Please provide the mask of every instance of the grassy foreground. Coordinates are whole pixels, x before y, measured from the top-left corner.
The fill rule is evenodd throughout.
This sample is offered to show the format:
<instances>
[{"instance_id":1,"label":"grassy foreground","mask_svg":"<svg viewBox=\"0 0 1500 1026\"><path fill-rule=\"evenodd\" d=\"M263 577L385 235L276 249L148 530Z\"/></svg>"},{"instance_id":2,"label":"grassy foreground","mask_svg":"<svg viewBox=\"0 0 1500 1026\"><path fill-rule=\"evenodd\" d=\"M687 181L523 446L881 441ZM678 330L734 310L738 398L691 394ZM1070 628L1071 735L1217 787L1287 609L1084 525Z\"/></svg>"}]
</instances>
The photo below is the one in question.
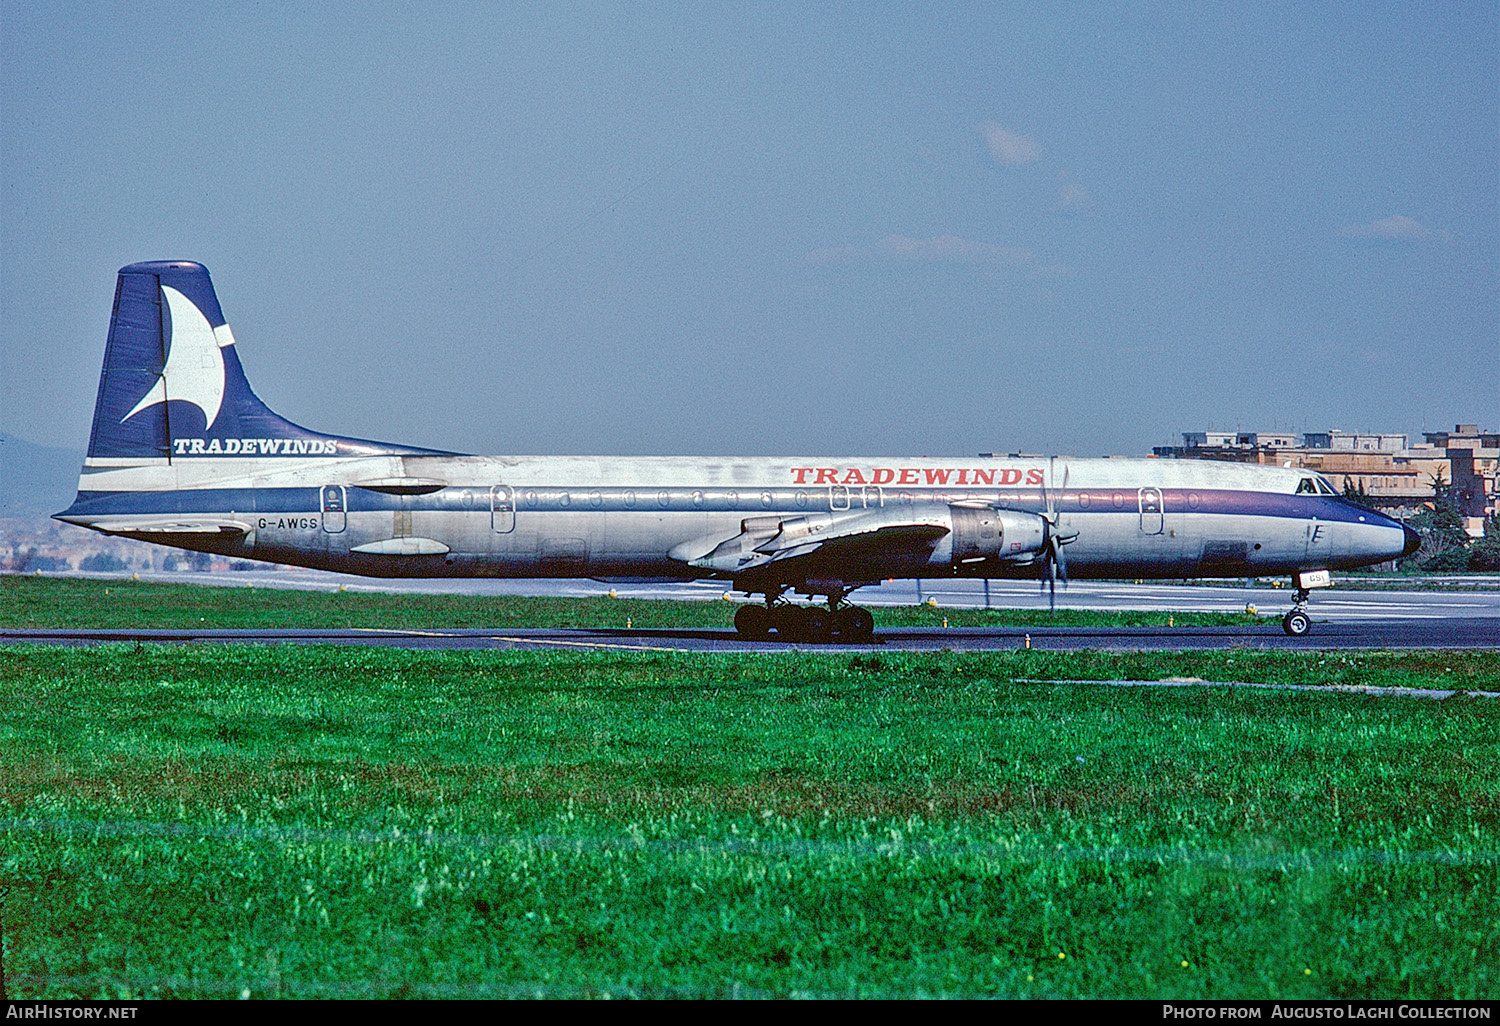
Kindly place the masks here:
<instances>
[{"instance_id":1,"label":"grassy foreground","mask_svg":"<svg viewBox=\"0 0 1500 1026\"><path fill-rule=\"evenodd\" d=\"M0 625L16 628L293 628L304 627L408 629L429 628L625 628L730 628L738 603L639 599L496 597L239 588L10 575L0 577ZM941 609L927 606L872 608L878 627L958 626L1012 625L1091 626L1166 625L1169 614L1181 626L1233 625L1261 622L1266 618L1245 614L1143 612L1102 612L1059 609L1055 617L1044 610Z\"/></svg>"},{"instance_id":2,"label":"grassy foreground","mask_svg":"<svg viewBox=\"0 0 1500 1026\"><path fill-rule=\"evenodd\" d=\"M377 649L111 646L92 649L0 648L0 867L10 997L701 995L1482 998L1500 991L1500 702L1457 695L1444 701L1204 687L1164 689L1020 682L1064 678L1340 682L1500 690L1500 659L1489 653L1309 654L1245 651L1171 654L1044 653L723 656L404 651Z\"/></svg>"}]
</instances>

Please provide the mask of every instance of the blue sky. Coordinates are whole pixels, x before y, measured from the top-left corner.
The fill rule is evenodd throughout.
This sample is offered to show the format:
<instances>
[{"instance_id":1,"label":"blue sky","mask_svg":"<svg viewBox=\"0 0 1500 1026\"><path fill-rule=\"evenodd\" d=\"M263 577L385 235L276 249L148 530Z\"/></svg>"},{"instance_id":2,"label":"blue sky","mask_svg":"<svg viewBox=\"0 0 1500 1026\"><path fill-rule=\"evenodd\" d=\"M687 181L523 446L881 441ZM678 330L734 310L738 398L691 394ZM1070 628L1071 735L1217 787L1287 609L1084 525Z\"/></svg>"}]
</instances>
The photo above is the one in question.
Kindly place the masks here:
<instances>
[{"instance_id":1,"label":"blue sky","mask_svg":"<svg viewBox=\"0 0 1500 1026\"><path fill-rule=\"evenodd\" d=\"M961 455L990 451L1131 455L1201 428L1421 431L1500 418L1500 6L1489 4L416 4L45 4L0 2L0 429L45 445L85 444L118 267L141 259L195 259L209 265L254 388L277 412L318 430L480 453Z\"/></svg>"}]
</instances>

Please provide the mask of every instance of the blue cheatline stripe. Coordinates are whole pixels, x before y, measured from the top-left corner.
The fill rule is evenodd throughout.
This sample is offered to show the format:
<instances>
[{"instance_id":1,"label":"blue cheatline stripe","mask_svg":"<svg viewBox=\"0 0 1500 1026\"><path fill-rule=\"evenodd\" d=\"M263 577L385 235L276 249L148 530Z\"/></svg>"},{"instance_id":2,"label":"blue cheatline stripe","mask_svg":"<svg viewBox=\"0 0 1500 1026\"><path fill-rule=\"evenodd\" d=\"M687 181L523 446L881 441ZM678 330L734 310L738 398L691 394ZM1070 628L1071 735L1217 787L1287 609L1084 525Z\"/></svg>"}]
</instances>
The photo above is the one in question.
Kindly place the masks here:
<instances>
[{"instance_id":1,"label":"blue cheatline stripe","mask_svg":"<svg viewBox=\"0 0 1500 1026\"><path fill-rule=\"evenodd\" d=\"M601 512L677 512L792 515L829 512L829 492L823 488L614 487L517 486L512 490L515 509L522 513ZM238 488L161 491L81 492L65 515L249 513L308 513L320 510L320 487L294 488ZM1186 515L1257 516L1370 524L1399 528L1397 521L1331 497L1248 491L1161 489L1164 515L1169 519ZM351 513L387 510L490 513L492 492L486 487L451 486L425 495L400 496L344 485L346 508ZM962 491L914 488L885 493L885 508L894 510L913 503L943 503L962 500L993 502L1005 508L1040 513L1048 508L1040 489ZM1069 490L1055 499L1057 511L1065 515L1109 513L1140 516L1135 490L1107 489ZM847 511L856 514L864 508L856 497Z\"/></svg>"}]
</instances>

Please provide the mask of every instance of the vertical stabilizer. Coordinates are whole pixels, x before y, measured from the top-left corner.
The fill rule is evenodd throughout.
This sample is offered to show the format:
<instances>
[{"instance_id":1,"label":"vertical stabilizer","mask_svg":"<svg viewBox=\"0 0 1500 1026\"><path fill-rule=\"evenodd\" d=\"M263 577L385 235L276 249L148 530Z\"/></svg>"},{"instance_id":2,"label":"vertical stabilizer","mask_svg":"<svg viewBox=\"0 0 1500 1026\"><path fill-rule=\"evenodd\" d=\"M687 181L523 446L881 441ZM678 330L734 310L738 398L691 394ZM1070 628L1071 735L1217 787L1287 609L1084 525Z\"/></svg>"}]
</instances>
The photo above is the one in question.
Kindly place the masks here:
<instances>
[{"instance_id":1,"label":"vertical stabilizer","mask_svg":"<svg viewBox=\"0 0 1500 1026\"><path fill-rule=\"evenodd\" d=\"M208 272L202 264L184 261L157 261L132 264L120 270L88 452L90 466L118 466L208 457L303 456L424 454L427 450L329 435L307 430L275 414L250 390Z\"/></svg>"}]
</instances>

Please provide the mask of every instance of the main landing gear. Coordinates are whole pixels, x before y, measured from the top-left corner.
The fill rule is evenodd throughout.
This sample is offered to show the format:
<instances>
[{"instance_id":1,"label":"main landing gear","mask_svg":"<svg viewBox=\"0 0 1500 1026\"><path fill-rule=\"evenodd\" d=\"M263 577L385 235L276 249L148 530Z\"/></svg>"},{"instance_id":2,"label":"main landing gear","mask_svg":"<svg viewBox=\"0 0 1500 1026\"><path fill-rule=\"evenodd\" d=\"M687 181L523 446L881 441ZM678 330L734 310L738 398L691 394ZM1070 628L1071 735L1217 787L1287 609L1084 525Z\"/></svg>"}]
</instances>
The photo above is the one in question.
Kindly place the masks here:
<instances>
[{"instance_id":1,"label":"main landing gear","mask_svg":"<svg viewBox=\"0 0 1500 1026\"><path fill-rule=\"evenodd\" d=\"M1282 622L1285 633L1291 636L1299 637L1307 634L1311 627L1311 619L1306 609L1306 605L1309 597L1309 588L1297 588L1294 600L1294 608L1285 615Z\"/></svg>"},{"instance_id":2,"label":"main landing gear","mask_svg":"<svg viewBox=\"0 0 1500 1026\"><path fill-rule=\"evenodd\" d=\"M838 642L851 643L868 643L874 640L873 615L866 609L844 603L842 595L830 595L827 608L819 606L805 606L779 601L779 594L767 593L765 605L753 604L742 606L736 613L734 620L736 631L746 639L826 644Z\"/></svg>"}]
</instances>

